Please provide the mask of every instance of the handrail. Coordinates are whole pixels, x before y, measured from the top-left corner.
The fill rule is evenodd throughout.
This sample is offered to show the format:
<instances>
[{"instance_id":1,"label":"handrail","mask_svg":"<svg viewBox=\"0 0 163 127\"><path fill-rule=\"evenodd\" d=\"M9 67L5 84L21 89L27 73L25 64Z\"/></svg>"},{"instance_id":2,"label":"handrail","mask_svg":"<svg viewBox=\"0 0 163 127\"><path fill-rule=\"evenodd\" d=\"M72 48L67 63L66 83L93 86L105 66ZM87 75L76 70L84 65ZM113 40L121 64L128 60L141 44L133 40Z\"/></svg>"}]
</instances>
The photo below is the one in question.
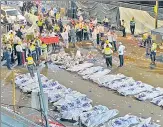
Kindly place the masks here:
<instances>
[{"instance_id":1,"label":"handrail","mask_svg":"<svg viewBox=\"0 0 163 127\"><path fill-rule=\"evenodd\" d=\"M2 109L7 112L11 114L12 115L13 115L18 118L23 120L28 123L34 126L35 127L40 127L42 126L38 125L32 121L31 121L27 119L22 116L20 116L20 115L9 110L2 106L1 107L1 114L3 114L5 113L2 113ZM14 119L17 121L15 117Z\"/></svg>"}]
</instances>

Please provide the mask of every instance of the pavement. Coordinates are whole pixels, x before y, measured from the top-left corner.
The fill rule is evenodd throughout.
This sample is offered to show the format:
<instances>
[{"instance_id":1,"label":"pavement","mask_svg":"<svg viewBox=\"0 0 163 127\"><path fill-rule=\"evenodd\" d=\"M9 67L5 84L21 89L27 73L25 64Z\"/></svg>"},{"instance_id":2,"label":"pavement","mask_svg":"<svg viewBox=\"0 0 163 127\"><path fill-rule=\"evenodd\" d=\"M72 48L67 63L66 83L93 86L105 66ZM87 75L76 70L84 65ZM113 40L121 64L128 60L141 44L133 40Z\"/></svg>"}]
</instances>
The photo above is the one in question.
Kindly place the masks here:
<instances>
[{"instance_id":1,"label":"pavement","mask_svg":"<svg viewBox=\"0 0 163 127\"><path fill-rule=\"evenodd\" d=\"M163 126L163 112L161 108L152 104L148 102L141 102L132 97L125 97L121 96L116 93L105 88L101 88L96 84L82 79L78 75L64 71L64 70L57 71L53 71L49 69L44 68L41 73L42 73L50 79L56 80L67 87L71 88L87 95L91 99L94 101L93 105L102 105L106 106L111 109L118 109L120 112L119 116L123 116L127 114L131 114L147 118L151 116L153 121ZM150 69L150 59L145 58L145 49L138 47L137 42L129 36L126 38L118 37L118 41L120 41L126 46L125 59L125 63L124 67L120 68L117 67L119 63L118 56L117 58L117 53L114 53L114 59L113 64L114 64L112 73L115 74L119 73L123 73L124 75L133 77L136 80L138 80L156 87L162 87L163 83L163 63L157 61L157 65L155 69ZM12 97L12 86L11 82L12 78L11 71L7 70L6 67L1 67L1 79L2 83L1 88L1 103L9 104L13 104ZM16 104L18 105L31 106L31 97L24 94L18 89L16 89ZM20 109L16 109L24 116L29 119L36 121L36 117L38 117L41 115L39 113L31 109L22 108ZM27 68L14 67L14 72L19 73L27 73ZM67 127L71 127L73 124L65 122L64 123ZM97 57L102 57L102 55L98 54ZM54 112L52 114L54 117ZM102 64L105 66L105 63Z\"/></svg>"}]
</instances>

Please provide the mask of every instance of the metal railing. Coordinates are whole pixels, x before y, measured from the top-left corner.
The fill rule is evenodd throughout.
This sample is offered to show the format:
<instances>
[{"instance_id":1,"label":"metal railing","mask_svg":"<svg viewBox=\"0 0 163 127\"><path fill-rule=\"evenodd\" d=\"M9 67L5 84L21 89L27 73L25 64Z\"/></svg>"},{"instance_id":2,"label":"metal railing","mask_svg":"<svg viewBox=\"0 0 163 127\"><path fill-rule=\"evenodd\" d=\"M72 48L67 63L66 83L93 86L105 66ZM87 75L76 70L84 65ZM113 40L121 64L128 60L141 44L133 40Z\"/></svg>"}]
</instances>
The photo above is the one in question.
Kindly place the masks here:
<instances>
[{"instance_id":1,"label":"metal railing","mask_svg":"<svg viewBox=\"0 0 163 127\"><path fill-rule=\"evenodd\" d=\"M23 117L18 114L14 113L13 111L6 108L2 106L1 107L1 126L4 127L2 126L9 127L41 127L41 126Z\"/></svg>"}]
</instances>

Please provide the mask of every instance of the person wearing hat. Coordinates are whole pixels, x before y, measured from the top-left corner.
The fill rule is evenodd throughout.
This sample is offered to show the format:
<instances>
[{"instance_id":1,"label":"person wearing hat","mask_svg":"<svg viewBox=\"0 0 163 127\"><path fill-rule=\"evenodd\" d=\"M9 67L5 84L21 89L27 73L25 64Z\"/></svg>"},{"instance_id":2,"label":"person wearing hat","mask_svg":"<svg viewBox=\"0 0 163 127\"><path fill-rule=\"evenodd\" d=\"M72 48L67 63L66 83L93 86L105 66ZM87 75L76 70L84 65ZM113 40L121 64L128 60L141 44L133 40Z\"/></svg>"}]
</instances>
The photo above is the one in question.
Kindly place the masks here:
<instances>
[{"instance_id":1,"label":"person wearing hat","mask_svg":"<svg viewBox=\"0 0 163 127\"><path fill-rule=\"evenodd\" d=\"M112 46L109 41L108 39L107 39L104 44L104 48L106 48L107 44L111 49L112 47Z\"/></svg>"},{"instance_id":2,"label":"person wearing hat","mask_svg":"<svg viewBox=\"0 0 163 127\"><path fill-rule=\"evenodd\" d=\"M104 53L106 61L107 67L111 67L112 69L112 56L113 52L109 46L110 45L106 45L106 46L102 52Z\"/></svg>"},{"instance_id":3,"label":"person wearing hat","mask_svg":"<svg viewBox=\"0 0 163 127\"><path fill-rule=\"evenodd\" d=\"M32 78L34 77L34 73L35 63L32 56L30 55L32 54L28 54L28 57L26 58L27 62L27 67L30 74Z\"/></svg>"},{"instance_id":4,"label":"person wearing hat","mask_svg":"<svg viewBox=\"0 0 163 127\"><path fill-rule=\"evenodd\" d=\"M17 47L16 45L16 50L17 54L16 52L18 61L18 66L21 66L22 64L22 54L23 50L21 44L23 43L19 42L18 43Z\"/></svg>"},{"instance_id":5,"label":"person wearing hat","mask_svg":"<svg viewBox=\"0 0 163 127\"><path fill-rule=\"evenodd\" d=\"M123 43L119 42L119 46L118 51L120 63L119 67L122 67L124 64L124 54L125 46L121 44Z\"/></svg>"},{"instance_id":6,"label":"person wearing hat","mask_svg":"<svg viewBox=\"0 0 163 127\"><path fill-rule=\"evenodd\" d=\"M135 29L135 21L133 16L130 22L130 26L131 34L134 35Z\"/></svg>"}]
</instances>

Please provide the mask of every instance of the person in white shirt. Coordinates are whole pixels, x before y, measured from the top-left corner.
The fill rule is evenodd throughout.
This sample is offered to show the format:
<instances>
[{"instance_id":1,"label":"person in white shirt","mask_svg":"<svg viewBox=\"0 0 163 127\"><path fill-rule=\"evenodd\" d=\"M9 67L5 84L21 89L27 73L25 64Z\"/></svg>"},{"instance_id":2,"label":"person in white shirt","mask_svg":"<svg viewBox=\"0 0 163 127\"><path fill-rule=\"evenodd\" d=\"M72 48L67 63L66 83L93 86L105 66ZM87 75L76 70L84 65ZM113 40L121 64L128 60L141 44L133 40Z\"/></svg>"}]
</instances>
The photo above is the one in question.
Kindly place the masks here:
<instances>
[{"instance_id":1,"label":"person in white shirt","mask_svg":"<svg viewBox=\"0 0 163 127\"><path fill-rule=\"evenodd\" d=\"M113 41L114 51L117 51L117 45L116 47L117 38L117 34L115 32L114 30L112 34L113 34Z\"/></svg>"},{"instance_id":2,"label":"person in white shirt","mask_svg":"<svg viewBox=\"0 0 163 127\"><path fill-rule=\"evenodd\" d=\"M15 56L16 54L16 47L18 44L19 41L20 43L21 39L17 36L15 36L14 41L14 46Z\"/></svg>"},{"instance_id":3,"label":"person in white shirt","mask_svg":"<svg viewBox=\"0 0 163 127\"><path fill-rule=\"evenodd\" d=\"M111 31L108 31L107 36L108 40L111 45L113 45L113 36Z\"/></svg>"},{"instance_id":4,"label":"person in white shirt","mask_svg":"<svg viewBox=\"0 0 163 127\"><path fill-rule=\"evenodd\" d=\"M17 56L18 62L18 66L21 66L22 64L22 54L23 50L21 44L21 43L20 41L16 47Z\"/></svg>"},{"instance_id":5,"label":"person in white shirt","mask_svg":"<svg viewBox=\"0 0 163 127\"><path fill-rule=\"evenodd\" d=\"M69 47L68 38L68 33L65 28L63 33L61 33L61 35L62 37L65 45L67 49Z\"/></svg>"},{"instance_id":6,"label":"person in white shirt","mask_svg":"<svg viewBox=\"0 0 163 127\"><path fill-rule=\"evenodd\" d=\"M94 44L95 47L97 47L97 28L94 28L93 32L92 33L92 40Z\"/></svg>"},{"instance_id":7,"label":"person in white shirt","mask_svg":"<svg viewBox=\"0 0 163 127\"><path fill-rule=\"evenodd\" d=\"M120 66L118 67L122 67L124 64L124 54L125 46L121 44L123 43L119 42L118 55L119 53Z\"/></svg>"}]
</instances>

